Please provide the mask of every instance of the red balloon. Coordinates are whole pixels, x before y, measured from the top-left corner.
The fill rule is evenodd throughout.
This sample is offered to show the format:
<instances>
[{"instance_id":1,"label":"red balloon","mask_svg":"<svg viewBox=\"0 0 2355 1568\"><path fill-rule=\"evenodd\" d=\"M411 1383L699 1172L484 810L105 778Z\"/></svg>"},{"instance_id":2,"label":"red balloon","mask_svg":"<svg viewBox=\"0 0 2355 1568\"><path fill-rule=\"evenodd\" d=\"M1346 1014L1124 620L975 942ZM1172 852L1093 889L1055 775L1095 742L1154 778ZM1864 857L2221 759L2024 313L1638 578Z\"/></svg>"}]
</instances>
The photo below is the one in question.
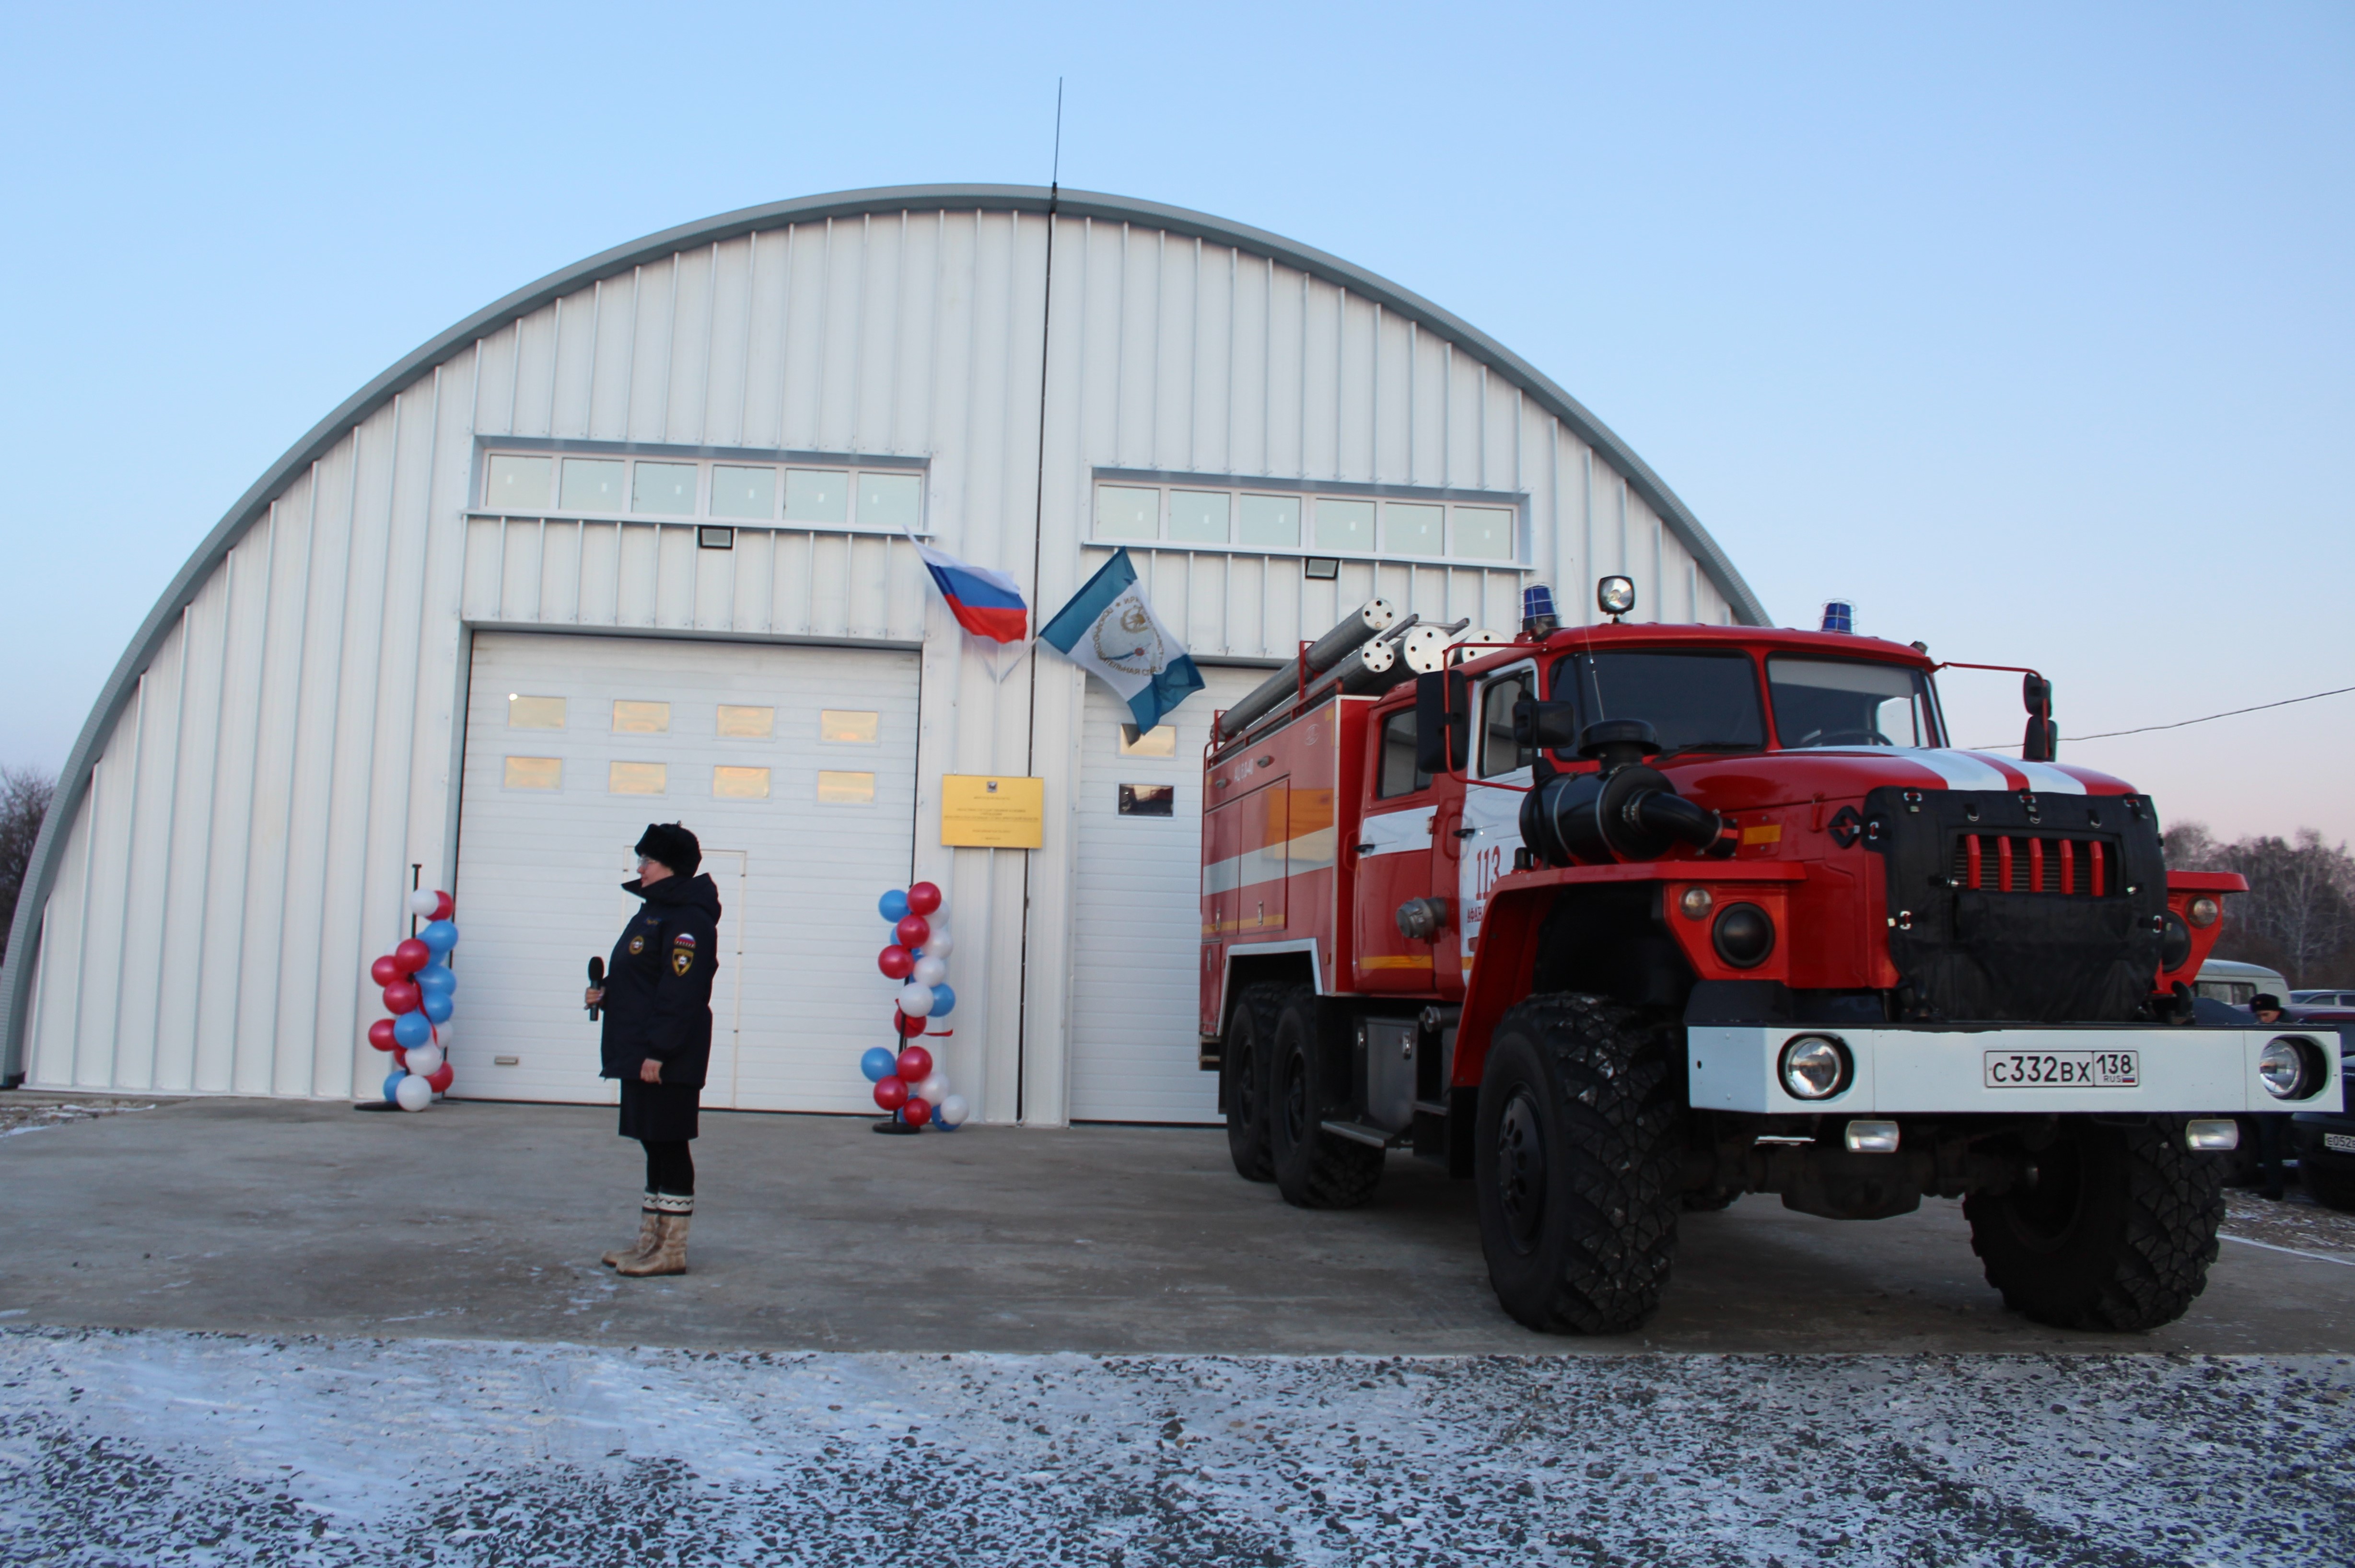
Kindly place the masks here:
<instances>
[{"instance_id":1,"label":"red balloon","mask_svg":"<svg viewBox=\"0 0 2355 1568\"><path fill-rule=\"evenodd\" d=\"M920 916L929 915L940 908L943 901L943 894L936 885L926 881L915 884L907 891L908 906L911 913Z\"/></svg>"},{"instance_id":2,"label":"red balloon","mask_svg":"<svg viewBox=\"0 0 2355 1568\"><path fill-rule=\"evenodd\" d=\"M928 1020L924 1018L911 1017L897 1011L895 1007L895 1026L900 1039L925 1034Z\"/></svg>"},{"instance_id":3,"label":"red balloon","mask_svg":"<svg viewBox=\"0 0 2355 1568\"><path fill-rule=\"evenodd\" d=\"M430 963L432 958L432 950L421 941L414 937L404 940L396 946L391 956L395 965L402 975L410 974Z\"/></svg>"},{"instance_id":4,"label":"red balloon","mask_svg":"<svg viewBox=\"0 0 2355 1568\"><path fill-rule=\"evenodd\" d=\"M454 1079L454 1067L445 1061L442 1066L427 1077L428 1083L435 1093L445 1093Z\"/></svg>"},{"instance_id":5,"label":"red balloon","mask_svg":"<svg viewBox=\"0 0 2355 1568\"><path fill-rule=\"evenodd\" d=\"M900 944L908 948L921 948L929 938L931 931L928 922L919 915L911 914L900 920L896 925L895 932Z\"/></svg>"},{"instance_id":6,"label":"red balloon","mask_svg":"<svg viewBox=\"0 0 2355 1568\"><path fill-rule=\"evenodd\" d=\"M369 1045L381 1051L391 1051L397 1049L393 1021L389 1019L380 1019L371 1023L367 1033Z\"/></svg>"},{"instance_id":7,"label":"red balloon","mask_svg":"<svg viewBox=\"0 0 2355 1568\"><path fill-rule=\"evenodd\" d=\"M403 1071L407 1071L406 1050L396 1045L392 1051L392 1057L395 1067Z\"/></svg>"},{"instance_id":8,"label":"red balloon","mask_svg":"<svg viewBox=\"0 0 2355 1568\"><path fill-rule=\"evenodd\" d=\"M920 1083L931 1073L933 1064L931 1053L922 1046L908 1046L898 1056L895 1071L901 1079L910 1083Z\"/></svg>"},{"instance_id":9,"label":"red balloon","mask_svg":"<svg viewBox=\"0 0 2355 1568\"><path fill-rule=\"evenodd\" d=\"M912 971L915 960L905 947L894 944L882 949L878 960L878 967L885 976L896 979L905 979Z\"/></svg>"},{"instance_id":10,"label":"red balloon","mask_svg":"<svg viewBox=\"0 0 2355 1568\"><path fill-rule=\"evenodd\" d=\"M410 981L402 980L383 987L382 999L386 1009L396 1016L419 1009L421 1004L421 994L417 986Z\"/></svg>"},{"instance_id":11,"label":"red balloon","mask_svg":"<svg viewBox=\"0 0 2355 1568\"><path fill-rule=\"evenodd\" d=\"M400 969L395 958L389 955L378 957L373 962L370 972L373 981L380 987L395 984L402 978L405 972Z\"/></svg>"},{"instance_id":12,"label":"red balloon","mask_svg":"<svg viewBox=\"0 0 2355 1568\"><path fill-rule=\"evenodd\" d=\"M910 1125L922 1126L932 1117L932 1108L928 1103L920 1097L909 1097L900 1110L901 1118Z\"/></svg>"},{"instance_id":13,"label":"red balloon","mask_svg":"<svg viewBox=\"0 0 2355 1568\"><path fill-rule=\"evenodd\" d=\"M434 913L432 918L435 920L449 920L453 916L454 906L452 895L445 891L437 891L435 895L437 901Z\"/></svg>"},{"instance_id":14,"label":"red balloon","mask_svg":"<svg viewBox=\"0 0 2355 1568\"><path fill-rule=\"evenodd\" d=\"M886 1076L875 1084L873 1093L875 1103L884 1111L897 1111L910 1100L910 1091L906 1083L897 1076Z\"/></svg>"}]
</instances>

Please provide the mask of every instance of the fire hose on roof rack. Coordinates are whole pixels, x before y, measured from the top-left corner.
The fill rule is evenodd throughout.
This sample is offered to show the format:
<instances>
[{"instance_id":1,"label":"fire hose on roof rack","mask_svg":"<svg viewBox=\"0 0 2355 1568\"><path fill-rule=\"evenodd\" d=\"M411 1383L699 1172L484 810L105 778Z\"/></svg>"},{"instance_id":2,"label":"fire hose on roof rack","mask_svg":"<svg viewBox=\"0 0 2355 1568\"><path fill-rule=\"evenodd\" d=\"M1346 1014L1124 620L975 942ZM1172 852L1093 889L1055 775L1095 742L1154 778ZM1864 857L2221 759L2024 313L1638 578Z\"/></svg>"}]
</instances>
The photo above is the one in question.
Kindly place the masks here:
<instances>
[{"instance_id":1,"label":"fire hose on roof rack","mask_svg":"<svg viewBox=\"0 0 2355 1568\"><path fill-rule=\"evenodd\" d=\"M1368 601L1305 649L1300 659L1301 667L1286 667L1268 678L1220 717L1216 724L1216 737L1222 741L1238 736L1255 720L1300 693L1303 677L1315 677L1328 671L1376 635L1391 629L1400 620L1400 613L1390 601L1378 597Z\"/></svg>"}]
</instances>

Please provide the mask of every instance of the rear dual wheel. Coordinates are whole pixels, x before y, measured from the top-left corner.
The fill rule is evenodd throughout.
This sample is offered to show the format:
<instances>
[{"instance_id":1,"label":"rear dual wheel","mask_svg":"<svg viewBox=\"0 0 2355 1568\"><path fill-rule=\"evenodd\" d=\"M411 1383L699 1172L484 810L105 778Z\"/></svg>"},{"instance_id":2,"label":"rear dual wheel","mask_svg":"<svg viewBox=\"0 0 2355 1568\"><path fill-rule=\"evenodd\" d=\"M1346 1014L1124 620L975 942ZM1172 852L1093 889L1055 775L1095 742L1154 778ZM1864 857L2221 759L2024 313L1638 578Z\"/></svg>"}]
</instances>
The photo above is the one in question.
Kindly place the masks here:
<instances>
[{"instance_id":1,"label":"rear dual wheel","mask_svg":"<svg viewBox=\"0 0 2355 1568\"><path fill-rule=\"evenodd\" d=\"M1238 1173L1248 1180L1265 1182L1273 1179L1274 1172L1270 1152L1267 1105L1268 1064L1287 987L1263 982L1245 987L1239 997L1220 1053L1220 1086L1231 1158Z\"/></svg>"},{"instance_id":2,"label":"rear dual wheel","mask_svg":"<svg viewBox=\"0 0 2355 1568\"><path fill-rule=\"evenodd\" d=\"M1385 1150L1325 1131L1324 1121L1348 1105L1351 1094L1345 1042L1335 1037L1343 1021L1339 1013L1321 1004L1313 988L1301 985L1285 992L1267 1061L1268 1144L1274 1180L1286 1201L1299 1208L1346 1209L1360 1206L1371 1199L1383 1171Z\"/></svg>"}]
</instances>

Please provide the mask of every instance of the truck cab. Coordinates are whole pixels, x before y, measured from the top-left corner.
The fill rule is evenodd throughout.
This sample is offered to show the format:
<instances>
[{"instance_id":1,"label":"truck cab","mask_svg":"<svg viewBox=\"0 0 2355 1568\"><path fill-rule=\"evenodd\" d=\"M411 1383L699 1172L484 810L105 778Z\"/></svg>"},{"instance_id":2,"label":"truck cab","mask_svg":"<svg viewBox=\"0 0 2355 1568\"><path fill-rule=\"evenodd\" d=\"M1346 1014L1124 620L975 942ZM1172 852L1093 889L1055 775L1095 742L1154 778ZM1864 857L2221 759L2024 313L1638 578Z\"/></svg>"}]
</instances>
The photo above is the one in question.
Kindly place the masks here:
<instances>
[{"instance_id":1,"label":"truck cab","mask_svg":"<svg viewBox=\"0 0 2355 1568\"><path fill-rule=\"evenodd\" d=\"M1366 1201L1392 1150L1435 1159L1475 1183L1492 1279L1508 1311L1540 1330L1624 1332L1655 1310L1668 1280L1679 1212L1766 1192L1807 1213L1867 1220L1910 1211L1926 1196L1961 1197L1991 1284L2040 1320L2088 1328L2145 1328L2180 1314L2205 1282L2234 1115L2324 1102L2334 1091L2338 1051L2292 1030L2200 1027L2191 999L2237 876L2167 872L2154 804L2122 779L2056 761L2049 684L2023 671L2029 725L2021 756L1954 749L1938 706L1935 663L1919 647L1834 632L1624 623L1558 630L1538 618L1518 636L1457 640L1433 668L1299 688L1206 754L1202 1062L1219 1072L1236 1168L1311 1208ZM1604 609L1633 593L1610 581Z\"/></svg>"}]
</instances>

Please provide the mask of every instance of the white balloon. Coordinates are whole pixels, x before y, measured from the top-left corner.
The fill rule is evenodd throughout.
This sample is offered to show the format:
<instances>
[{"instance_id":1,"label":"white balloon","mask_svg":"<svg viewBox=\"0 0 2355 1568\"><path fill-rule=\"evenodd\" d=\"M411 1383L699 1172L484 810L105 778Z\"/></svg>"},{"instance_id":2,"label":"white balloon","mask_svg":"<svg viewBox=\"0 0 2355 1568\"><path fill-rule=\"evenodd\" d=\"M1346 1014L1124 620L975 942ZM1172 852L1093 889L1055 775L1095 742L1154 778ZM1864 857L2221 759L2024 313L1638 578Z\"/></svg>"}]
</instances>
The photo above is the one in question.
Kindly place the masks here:
<instances>
[{"instance_id":1,"label":"white balloon","mask_svg":"<svg viewBox=\"0 0 2355 1568\"><path fill-rule=\"evenodd\" d=\"M916 1095L937 1108L949 1097L949 1083L944 1073L936 1070L922 1081L915 1089Z\"/></svg>"},{"instance_id":2,"label":"white balloon","mask_svg":"<svg viewBox=\"0 0 2355 1568\"><path fill-rule=\"evenodd\" d=\"M411 1072L396 1088L395 1100L403 1111L421 1112L428 1107L433 1097L433 1092L426 1078Z\"/></svg>"},{"instance_id":3,"label":"white balloon","mask_svg":"<svg viewBox=\"0 0 2355 1568\"><path fill-rule=\"evenodd\" d=\"M424 918L432 918L439 905L439 895L436 891L421 889L413 891L408 896L407 904L410 912Z\"/></svg>"},{"instance_id":4,"label":"white balloon","mask_svg":"<svg viewBox=\"0 0 2355 1568\"><path fill-rule=\"evenodd\" d=\"M453 1019L446 1019L433 1026L432 1043L440 1047L446 1056L452 1045L455 1028Z\"/></svg>"},{"instance_id":5,"label":"white balloon","mask_svg":"<svg viewBox=\"0 0 2355 1568\"><path fill-rule=\"evenodd\" d=\"M946 963L928 951L924 956L917 960L912 970L913 983L929 987L942 984L946 978L947 969Z\"/></svg>"},{"instance_id":6,"label":"white balloon","mask_svg":"<svg viewBox=\"0 0 2355 1568\"><path fill-rule=\"evenodd\" d=\"M897 998L900 1010L909 1018L921 1018L929 1015L934 1003L933 992L930 987L911 982L902 987Z\"/></svg>"},{"instance_id":7,"label":"white balloon","mask_svg":"<svg viewBox=\"0 0 2355 1568\"><path fill-rule=\"evenodd\" d=\"M953 940L950 933L935 926L922 949L926 956L945 959L953 951Z\"/></svg>"},{"instance_id":8,"label":"white balloon","mask_svg":"<svg viewBox=\"0 0 2355 1568\"><path fill-rule=\"evenodd\" d=\"M953 1128L966 1121L969 1108L964 1096L951 1093L936 1104L935 1117L943 1124Z\"/></svg>"},{"instance_id":9,"label":"white balloon","mask_svg":"<svg viewBox=\"0 0 2355 1568\"><path fill-rule=\"evenodd\" d=\"M441 1047L429 1043L409 1050L406 1053L406 1063L410 1072L421 1078L429 1077L443 1064L444 1051Z\"/></svg>"}]
</instances>

